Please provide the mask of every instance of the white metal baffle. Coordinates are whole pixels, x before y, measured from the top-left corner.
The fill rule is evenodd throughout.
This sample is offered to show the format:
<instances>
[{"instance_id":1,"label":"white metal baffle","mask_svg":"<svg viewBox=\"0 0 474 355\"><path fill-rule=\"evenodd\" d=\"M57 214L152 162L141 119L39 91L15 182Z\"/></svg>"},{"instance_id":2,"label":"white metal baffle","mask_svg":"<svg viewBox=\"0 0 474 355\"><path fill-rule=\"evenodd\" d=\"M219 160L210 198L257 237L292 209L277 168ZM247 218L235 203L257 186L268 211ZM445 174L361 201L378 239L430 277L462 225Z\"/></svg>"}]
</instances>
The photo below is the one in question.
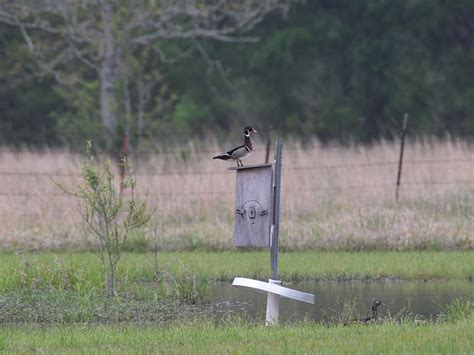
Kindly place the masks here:
<instances>
[{"instance_id":1,"label":"white metal baffle","mask_svg":"<svg viewBox=\"0 0 474 355\"><path fill-rule=\"evenodd\" d=\"M308 303L314 304L314 295L283 287L278 275L278 251L281 174L282 144L277 141L275 163L228 168L237 172L236 189L234 239L234 244L239 247L270 248L270 257L272 276L268 283L246 278L236 277L232 285L252 291L267 294L266 325L274 325L278 323L280 296Z\"/></svg>"}]
</instances>

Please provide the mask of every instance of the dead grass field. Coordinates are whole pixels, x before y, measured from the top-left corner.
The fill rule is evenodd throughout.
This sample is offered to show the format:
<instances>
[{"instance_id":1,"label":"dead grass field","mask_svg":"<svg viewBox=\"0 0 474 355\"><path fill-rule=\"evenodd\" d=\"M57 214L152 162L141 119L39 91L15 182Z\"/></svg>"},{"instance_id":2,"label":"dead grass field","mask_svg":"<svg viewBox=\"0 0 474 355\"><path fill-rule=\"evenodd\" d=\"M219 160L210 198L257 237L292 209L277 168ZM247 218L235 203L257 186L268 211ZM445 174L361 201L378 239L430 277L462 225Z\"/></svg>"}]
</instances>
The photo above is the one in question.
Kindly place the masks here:
<instances>
[{"instance_id":1,"label":"dead grass field","mask_svg":"<svg viewBox=\"0 0 474 355\"><path fill-rule=\"evenodd\" d=\"M415 249L434 248L465 249L474 247L474 146L462 141L427 140L407 143L399 205L394 201L399 149L399 143L381 142L371 146L322 146L316 141L304 146L297 142L289 142L284 146L281 235L281 247L288 249L311 248L334 249ZM232 248L233 215L235 172L226 169L232 164L210 159L223 149L215 143L209 143L204 151L198 151L192 143L180 151L155 153L131 158L141 193L149 193L149 202L157 208L153 221L147 229L133 236L130 244L167 249L186 249L199 248L222 249ZM63 151L14 152L5 148L0 151L0 247L11 250L87 248L92 242L81 227L75 199L62 193L54 183L55 179L67 185L74 185L79 179L80 156ZM265 151L263 145L257 145L256 152L245 164L264 162Z\"/></svg>"}]
</instances>

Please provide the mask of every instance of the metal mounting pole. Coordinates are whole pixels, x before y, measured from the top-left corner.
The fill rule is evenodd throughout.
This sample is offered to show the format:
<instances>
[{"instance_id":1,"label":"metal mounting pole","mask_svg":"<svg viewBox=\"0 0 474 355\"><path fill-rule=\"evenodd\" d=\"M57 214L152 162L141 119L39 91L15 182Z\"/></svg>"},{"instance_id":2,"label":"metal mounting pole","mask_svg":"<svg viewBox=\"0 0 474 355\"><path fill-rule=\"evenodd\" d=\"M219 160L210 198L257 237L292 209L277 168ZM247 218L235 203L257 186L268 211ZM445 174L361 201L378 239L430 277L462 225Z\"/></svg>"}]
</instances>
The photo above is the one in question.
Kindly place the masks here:
<instances>
[{"instance_id":1,"label":"metal mounting pole","mask_svg":"<svg viewBox=\"0 0 474 355\"><path fill-rule=\"evenodd\" d=\"M279 280L278 271L278 252L279 230L280 199L281 185L281 174L282 146L283 144L278 140L276 144L275 169L274 190L273 213L273 230L272 237L271 254L272 280Z\"/></svg>"},{"instance_id":2,"label":"metal mounting pole","mask_svg":"<svg viewBox=\"0 0 474 355\"><path fill-rule=\"evenodd\" d=\"M268 280L268 283L250 279L236 277L233 282L233 286L267 293L266 324L268 326L278 325L279 315L279 306L280 298L283 297L308 303L314 304L314 295L294 290L281 286L281 282L278 275L278 253L279 231L280 198L281 188L282 149L282 143L277 141L276 146L275 165L274 169L273 190L273 208L271 233L270 259L272 274L272 278ZM268 247L268 240L267 238L265 246ZM238 167L238 170L247 168ZM267 183L266 188L270 187Z\"/></svg>"}]
</instances>

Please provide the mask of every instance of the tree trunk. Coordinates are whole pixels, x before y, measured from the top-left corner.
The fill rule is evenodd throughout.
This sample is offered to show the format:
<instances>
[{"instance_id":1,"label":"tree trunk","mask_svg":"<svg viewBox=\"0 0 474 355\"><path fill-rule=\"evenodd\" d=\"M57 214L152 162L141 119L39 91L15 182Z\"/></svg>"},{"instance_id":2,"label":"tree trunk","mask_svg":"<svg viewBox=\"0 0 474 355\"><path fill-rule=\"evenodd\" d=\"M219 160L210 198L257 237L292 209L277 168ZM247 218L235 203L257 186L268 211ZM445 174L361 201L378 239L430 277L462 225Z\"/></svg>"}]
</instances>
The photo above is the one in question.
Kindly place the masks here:
<instances>
[{"instance_id":1,"label":"tree trunk","mask_svg":"<svg viewBox=\"0 0 474 355\"><path fill-rule=\"evenodd\" d=\"M137 106L137 125L139 140L141 140L144 133L145 125L144 120L145 100L145 86L142 79L139 79L137 82L138 99Z\"/></svg>"},{"instance_id":2,"label":"tree trunk","mask_svg":"<svg viewBox=\"0 0 474 355\"><path fill-rule=\"evenodd\" d=\"M115 295L115 288L114 290L115 284L115 265L111 265L110 268L109 283L107 292L107 296L110 297L114 297Z\"/></svg>"},{"instance_id":3,"label":"tree trunk","mask_svg":"<svg viewBox=\"0 0 474 355\"><path fill-rule=\"evenodd\" d=\"M104 264L104 269L105 283L105 287L106 295L107 297L111 297L113 295L110 288L110 280L109 271L108 267Z\"/></svg>"},{"instance_id":4,"label":"tree trunk","mask_svg":"<svg viewBox=\"0 0 474 355\"><path fill-rule=\"evenodd\" d=\"M103 28L101 48L100 77L100 102L102 123L105 133L108 147L112 148L117 132L117 121L115 99L117 87L117 55L113 30L113 7L111 3L105 0L101 2L101 15Z\"/></svg>"}]
</instances>

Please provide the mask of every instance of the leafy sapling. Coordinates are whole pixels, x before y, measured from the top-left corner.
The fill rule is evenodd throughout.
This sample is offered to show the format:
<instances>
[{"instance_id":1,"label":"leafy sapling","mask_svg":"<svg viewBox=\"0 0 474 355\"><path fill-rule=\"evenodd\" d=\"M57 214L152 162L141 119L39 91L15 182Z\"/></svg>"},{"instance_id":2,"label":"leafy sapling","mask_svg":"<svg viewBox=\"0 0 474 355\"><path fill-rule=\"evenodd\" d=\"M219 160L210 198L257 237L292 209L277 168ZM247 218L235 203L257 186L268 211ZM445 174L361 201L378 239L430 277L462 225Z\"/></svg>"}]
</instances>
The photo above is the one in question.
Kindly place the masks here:
<instances>
[{"instance_id":1,"label":"leafy sapling","mask_svg":"<svg viewBox=\"0 0 474 355\"><path fill-rule=\"evenodd\" d=\"M88 140L87 145L87 155L90 157L81 164L81 182L74 188L67 188L61 184L57 184L63 191L79 199L81 218L98 241L98 253L104 272L106 296L111 297L117 294L115 288L117 266L121 258L124 244L130 231L141 227L147 224L151 218L151 214L148 210L147 200L142 200L138 198L136 193L137 183L136 179L129 174L120 183L120 189L116 188L117 183L112 164L109 159L102 165L95 163L91 153L93 144ZM128 161L124 160L120 163L129 171Z\"/></svg>"}]
</instances>

